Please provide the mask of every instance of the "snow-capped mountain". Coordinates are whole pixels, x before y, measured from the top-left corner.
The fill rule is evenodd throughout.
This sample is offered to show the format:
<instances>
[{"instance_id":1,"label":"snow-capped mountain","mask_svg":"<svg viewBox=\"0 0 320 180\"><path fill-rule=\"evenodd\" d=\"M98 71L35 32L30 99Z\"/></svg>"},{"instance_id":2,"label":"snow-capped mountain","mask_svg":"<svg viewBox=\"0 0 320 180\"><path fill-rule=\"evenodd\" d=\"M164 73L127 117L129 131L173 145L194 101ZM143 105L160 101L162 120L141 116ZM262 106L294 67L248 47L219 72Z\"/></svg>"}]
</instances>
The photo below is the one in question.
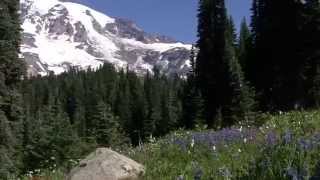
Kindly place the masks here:
<instances>
[{"instance_id":1,"label":"snow-capped mountain","mask_svg":"<svg viewBox=\"0 0 320 180\"><path fill-rule=\"evenodd\" d=\"M160 67L163 72L168 73L182 73L189 69L189 57L191 45L181 43L164 36L154 35L146 33L130 20L110 17L81 4L68 0L21 0L21 14L23 33L23 43L21 48L21 52L29 68L28 69L29 74L38 74L45 75L52 71L57 74L61 73L67 70L70 66L74 66L85 69L89 67L95 68L106 62L113 63L117 68L127 67L139 73L142 73L152 69L155 65Z\"/></svg>"}]
</instances>

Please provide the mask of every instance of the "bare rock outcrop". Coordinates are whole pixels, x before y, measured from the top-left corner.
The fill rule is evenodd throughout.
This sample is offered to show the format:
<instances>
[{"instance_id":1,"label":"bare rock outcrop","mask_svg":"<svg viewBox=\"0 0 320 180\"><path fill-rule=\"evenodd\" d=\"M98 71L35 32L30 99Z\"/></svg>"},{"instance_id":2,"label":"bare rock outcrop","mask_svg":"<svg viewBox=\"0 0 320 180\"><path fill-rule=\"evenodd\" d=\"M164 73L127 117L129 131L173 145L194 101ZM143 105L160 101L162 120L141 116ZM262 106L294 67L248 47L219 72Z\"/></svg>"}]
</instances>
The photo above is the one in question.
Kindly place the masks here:
<instances>
[{"instance_id":1,"label":"bare rock outcrop","mask_svg":"<svg viewBox=\"0 0 320 180\"><path fill-rule=\"evenodd\" d=\"M71 171L66 180L137 180L141 178L144 174L144 166L122 155L107 148L98 148L97 150L81 161L79 165Z\"/></svg>"}]
</instances>

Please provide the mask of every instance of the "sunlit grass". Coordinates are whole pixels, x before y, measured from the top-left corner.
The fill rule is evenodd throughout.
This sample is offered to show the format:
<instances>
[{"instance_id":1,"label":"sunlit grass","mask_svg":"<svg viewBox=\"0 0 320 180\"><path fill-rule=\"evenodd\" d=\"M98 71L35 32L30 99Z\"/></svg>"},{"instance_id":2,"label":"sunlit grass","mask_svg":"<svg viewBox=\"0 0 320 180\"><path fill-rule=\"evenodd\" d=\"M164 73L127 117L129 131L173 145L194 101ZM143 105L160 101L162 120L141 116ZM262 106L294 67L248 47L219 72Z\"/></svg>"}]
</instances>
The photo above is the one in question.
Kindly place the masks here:
<instances>
[{"instance_id":1,"label":"sunlit grass","mask_svg":"<svg viewBox=\"0 0 320 180\"><path fill-rule=\"evenodd\" d=\"M307 179L320 173L317 164L320 163L320 111L313 111L311 112L297 112L283 113L281 112L277 115L267 115L268 120L262 127L235 127L227 130L215 132L188 132L182 131L169 136L167 138L147 144L130 153L132 158L140 162L145 165L147 169L145 179L201 179L215 179L219 180L232 179L263 179L267 180L272 179Z\"/></svg>"},{"instance_id":2,"label":"sunlit grass","mask_svg":"<svg viewBox=\"0 0 320 180\"><path fill-rule=\"evenodd\" d=\"M310 112L294 112L284 113L280 112L276 115L265 115L264 119L269 119L260 127L255 127L242 125L220 131L187 131L181 130L157 140L150 138L150 142L136 148L131 148L124 153L130 157L146 166L146 174L144 179L149 180L170 180L174 179L183 180L191 180L195 179L214 180L240 179L247 180L264 180L277 179L281 180L294 179L309 179L320 174L320 111L312 111ZM41 176L49 180L63 180L65 176L61 171L43 171ZM22 180L30 180L30 175L23 178Z\"/></svg>"}]
</instances>

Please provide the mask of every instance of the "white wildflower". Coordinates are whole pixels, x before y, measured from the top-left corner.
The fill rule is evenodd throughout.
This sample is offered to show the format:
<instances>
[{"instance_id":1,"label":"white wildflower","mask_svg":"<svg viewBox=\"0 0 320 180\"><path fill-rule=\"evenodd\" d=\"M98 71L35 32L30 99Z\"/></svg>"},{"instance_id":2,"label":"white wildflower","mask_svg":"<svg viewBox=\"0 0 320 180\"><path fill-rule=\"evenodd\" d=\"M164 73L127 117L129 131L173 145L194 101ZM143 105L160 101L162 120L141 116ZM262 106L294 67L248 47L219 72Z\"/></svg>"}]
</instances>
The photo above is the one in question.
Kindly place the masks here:
<instances>
[{"instance_id":1,"label":"white wildflower","mask_svg":"<svg viewBox=\"0 0 320 180\"><path fill-rule=\"evenodd\" d=\"M244 143L247 143L247 138L244 138Z\"/></svg>"},{"instance_id":2,"label":"white wildflower","mask_svg":"<svg viewBox=\"0 0 320 180\"><path fill-rule=\"evenodd\" d=\"M241 153L242 152L241 149L238 149L238 152Z\"/></svg>"},{"instance_id":3,"label":"white wildflower","mask_svg":"<svg viewBox=\"0 0 320 180\"><path fill-rule=\"evenodd\" d=\"M214 146L212 147L213 151L216 151L216 146Z\"/></svg>"},{"instance_id":4,"label":"white wildflower","mask_svg":"<svg viewBox=\"0 0 320 180\"><path fill-rule=\"evenodd\" d=\"M194 139L192 139L191 144L192 149L193 148L195 143Z\"/></svg>"}]
</instances>

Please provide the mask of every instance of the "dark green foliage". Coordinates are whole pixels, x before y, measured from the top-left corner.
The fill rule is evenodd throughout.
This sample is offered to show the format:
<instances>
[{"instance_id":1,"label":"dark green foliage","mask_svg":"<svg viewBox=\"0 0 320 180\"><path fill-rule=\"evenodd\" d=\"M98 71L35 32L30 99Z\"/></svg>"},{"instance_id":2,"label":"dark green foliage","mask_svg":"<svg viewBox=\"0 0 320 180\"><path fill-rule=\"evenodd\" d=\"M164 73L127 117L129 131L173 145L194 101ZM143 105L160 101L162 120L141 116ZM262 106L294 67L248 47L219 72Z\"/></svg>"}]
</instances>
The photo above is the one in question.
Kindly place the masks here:
<instances>
[{"instance_id":1,"label":"dark green foliage","mask_svg":"<svg viewBox=\"0 0 320 180\"><path fill-rule=\"evenodd\" d=\"M108 146L114 148L122 148L126 145L137 145L153 136L160 137L179 128L191 129L207 125L212 128L228 127L238 123L255 124L255 89L257 90L261 110L269 111L290 110L295 108L316 107L320 106L320 3L316 0L308 0L304 3L294 0L254 0L252 9L251 32L243 19L238 42L233 19L227 16L224 0L200 0L199 9L198 40L197 47L192 49L190 61L192 67L185 80L177 76L167 77L156 67L144 76L139 76L128 69L117 71L112 64L105 64L96 70L89 69L85 71L72 68L67 72L60 75L51 74L46 77L35 77L19 82L25 75L25 65L19 57L20 35L20 26L18 10L19 0L1 0L0 5L0 179L6 179L10 176L19 174L38 168L54 168L58 166L68 169L72 160L78 159L97 146Z\"/></svg>"},{"instance_id":2,"label":"dark green foliage","mask_svg":"<svg viewBox=\"0 0 320 180\"><path fill-rule=\"evenodd\" d=\"M301 9L302 5L300 1L290 0L277 1L275 0L255 0L253 4L253 17L252 21L253 39L253 44L254 46L252 50L253 55L248 72L248 77L261 95L260 98L261 108L265 110L288 110L292 109L296 106L302 106L301 102L300 102L303 97L303 90L301 82L303 78L301 71L305 60L299 56L298 50L301 45L300 41L301 39L299 32L299 19L301 15Z\"/></svg>"},{"instance_id":3,"label":"dark green foliage","mask_svg":"<svg viewBox=\"0 0 320 180\"><path fill-rule=\"evenodd\" d=\"M11 85L19 81L24 74L25 70L24 64L22 60L18 56L20 44L20 24L18 11L19 5L19 0L5 0L0 2L0 10L1 8L0 15L0 72L4 73L5 79L5 85Z\"/></svg>"},{"instance_id":4,"label":"dark green foliage","mask_svg":"<svg viewBox=\"0 0 320 180\"><path fill-rule=\"evenodd\" d=\"M304 8L303 13L301 32L302 42L300 50L300 58L303 58L305 61L304 67L305 87L304 85L306 96L307 96L306 100L308 105L312 107L314 106L319 107L320 103L320 64L319 60L320 56L320 43L319 45L320 39L319 35L320 29L320 5L319 1L313 0L307 0Z\"/></svg>"},{"instance_id":5,"label":"dark green foliage","mask_svg":"<svg viewBox=\"0 0 320 180\"><path fill-rule=\"evenodd\" d=\"M68 167L70 160L75 160L80 158L86 153L92 149L92 144L86 143L81 141L73 127L70 122L66 114L57 106L53 107L45 107L42 111L39 110L35 117L28 118L25 124L25 128L24 155L25 155L23 161L25 167L24 172L36 169L43 169L59 167Z\"/></svg>"},{"instance_id":6,"label":"dark green foliage","mask_svg":"<svg viewBox=\"0 0 320 180\"><path fill-rule=\"evenodd\" d=\"M248 65L249 61L249 52L252 46L251 33L246 22L246 19L244 18L241 23L238 46L238 50L237 55L238 53L239 62L245 74L247 72ZM244 75L247 77L247 74Z\"/></svg>"},{"instance_id":7,"label":"dark green foliage","mask_svg":"<svg viewBox=\"0 0 320 180\"><path fill-rule=\"evenodd\" d=\"M197 57L196 66L196 71L197 85L200 89L204 100L205 114L205 118L208 124L212 127L216 118L217 111L220 107L219 106L223 100L221 95L228 85L229 84L225 81L226 77L224 77L226 71L228 70L226 64L223 60L226 40L225 40L227 20L225 11L224 1L201 0L200 3L198 19L199 19L198 28L198 33L199 39L197 43L199 50ZM219 82L223 79L223 82Z\"/></svg>"},{"instance_id":8,"label":"dark green foliage","mask_svg":"<svg viewBox=\"0 0 320 180\"><path fill-rule=\"evenodd\" d=\"M230 16L227 20L227 30L226 30L228 35L226 36L230 37L230 42L233 47L236 48L238 47L237 36L236 28L232 17Z\"/></svg>"},{"instance_id":9,"label":"dark green foliage","mask_svg":"<svg viewBox=\"0 0 320 180\"><path fill-rule=\"evenodd\" d=\"M252 43L253 47L249 49L249 56L245 67L246 75L260 94L259 99L261 109L267 111L290 110L300 108L311 108L317 106L319 101L319 41L319 26L320 22L319 9L319 1L313 0L308 0L304 2L291 0L278 1L274 0L254 0L252 10L253 14L252 19Z\"/></svg>"},{"instance_id":10,"label":"dark green foliage","mask_svg":"<svg viewBox=\"0 0 320 180\"><path fill-rule=\"evenodd\" d=\"M14 135L10 126L10 123L3 112L1 110L0 113L0 162L2 164L0 167L0 177L1 179L5 179L9 177L11 175L17 172L17 160L14 156L16 151L15 152L14 146L16 141L17 141Z\"/></svg>"},{"instance_id":11,"label":"dark green foliage","mask_svg":"<svg viewBox=\"0 0 320 180\"><path fill-rule=\"evenodd\" d=\"M115 117L114 116L111 110L110 106L106 105L103 101L99 101L95 108L95 112L94 112L92 121L93 121L95 125L94 129L91 130L93 133L99 146L117 146L122 144L126 142L125 138L122 134L121 128L119 124L119 120Z\"/></svg>"},{"instance_id":12,"label":"dark green foliage","mask_svg":"<svg viewBox=\"0 0 320 180\"><path fill-rule=\"evenodd\" d=\"M58 106L71 124L77 131L77 135L84 139L95 139L100 146L108 146L115 147L129 141L135 145L144 140L151 135L156 136L164 135L170 131L175 129L180 125L181 117L181 100L179 92L182 87L180 78L168 77L163 76L157 69L153 74L150 73L144 77L139 77L135 73L122 71L117 72L111 64L105 64L101 68L94 72L90 70L84 71L79 71L73 68L70 72L57 76L53 75L41 78L37 77L23 82L22 89L26 107L28 107L28 113L33 119L38 111L43 111L42 107L47 106L52 106L56 102L60 102Z\"/></svg>"},{"instance_id":13,"label":"dark green foliage","mask_svg":"<svg viewBox=\"0 0 320 180\"><path fill-rule=\"evenodd\" d=\"M210 127L229 126L247 119L248 113L252 111L253 107L252 92L244 80L242 71L236 55L236 38L234 26L231 18L227 18L226 13L225 4L223 0L203 0L200 1L199 16L198 14L199 21L198 32L199 40L197 45L199 49L196 64L196 80L201 91L204 101L204 112L207 122Z\"/></svg>"},{"instance_id":14,"label":"dark green foliage","mask_svg":"<svg viewBox=\"0 0 320 180\"><path fill-rule=\"evenodd\" d=\"M15 174L19 173L19 170L22 166L21 160L22 156L22 145L23 119L24 119L22 106L21 105L21 95L16 90L16 86L24 74L24 69L25 67L23 61L19 58L20 36L20 26L18 10L19 6L19 0L5 0L0 2L0 152L0 161L1 165L0 170L0 179L7 179Z\"/></svg>"},{"instance_id":15,"label":"dark green foliage","mask_svg":"<svg viewBox=\"0 0 320 180\"><path fill-rule=\"evenodd\" d=\"M187 80L184 85L183 91L182 106L183 111L182 115L183 125L188 129L192 129L196 127L196 126L200 126L205 124L203 114L203 100L199 89L198 89L196 85L195 72L195 60L196 56L194 47L192 47L190 59L191 65L191 69L189 73L187 75Z\"/></svg>"}]
</instances>

